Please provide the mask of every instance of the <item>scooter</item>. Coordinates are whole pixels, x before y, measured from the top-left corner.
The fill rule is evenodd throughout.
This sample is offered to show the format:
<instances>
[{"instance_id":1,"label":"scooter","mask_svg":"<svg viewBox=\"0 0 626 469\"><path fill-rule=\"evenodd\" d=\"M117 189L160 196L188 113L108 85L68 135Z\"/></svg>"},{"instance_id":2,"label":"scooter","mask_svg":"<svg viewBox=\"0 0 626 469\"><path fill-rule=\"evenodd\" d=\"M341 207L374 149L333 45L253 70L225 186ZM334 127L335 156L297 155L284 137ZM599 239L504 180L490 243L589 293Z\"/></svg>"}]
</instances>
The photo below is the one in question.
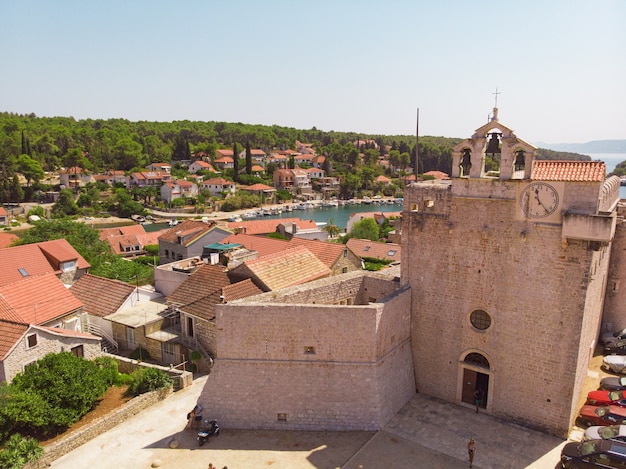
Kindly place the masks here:
<instances>
[{"instance_id":1,"label":"scooter","mask_svg":"<svg viewBox=\"0 0 626 469\"><path fill-rule=\"evenodd\" d=\"M201 447L211 436L219 436L220 428L216 420L204 420L200 429L197 433L197 437L198 443Z\"/></svg>"}]
</instances>

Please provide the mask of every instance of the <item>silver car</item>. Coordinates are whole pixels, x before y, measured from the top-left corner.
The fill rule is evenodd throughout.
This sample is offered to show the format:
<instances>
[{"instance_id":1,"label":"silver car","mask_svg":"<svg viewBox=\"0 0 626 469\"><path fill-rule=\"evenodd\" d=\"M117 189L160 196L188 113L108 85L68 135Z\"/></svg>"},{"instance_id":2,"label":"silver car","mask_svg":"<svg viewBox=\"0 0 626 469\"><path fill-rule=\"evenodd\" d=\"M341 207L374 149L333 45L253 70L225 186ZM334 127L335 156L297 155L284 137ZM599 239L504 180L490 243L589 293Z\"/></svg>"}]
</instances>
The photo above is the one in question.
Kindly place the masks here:
<instances>
[{"instance_id":1,"label":"silver car","mask_svg":"<svg viewBox=\"0 0 626 469\"><path fill-rule=\"evenodd\" d=\"M613 439L617 440L626 441L626 425L611 425L607 426L591 426L586 429L582 439L583 441L599 439Z\"/></svg>"}]
</instances>

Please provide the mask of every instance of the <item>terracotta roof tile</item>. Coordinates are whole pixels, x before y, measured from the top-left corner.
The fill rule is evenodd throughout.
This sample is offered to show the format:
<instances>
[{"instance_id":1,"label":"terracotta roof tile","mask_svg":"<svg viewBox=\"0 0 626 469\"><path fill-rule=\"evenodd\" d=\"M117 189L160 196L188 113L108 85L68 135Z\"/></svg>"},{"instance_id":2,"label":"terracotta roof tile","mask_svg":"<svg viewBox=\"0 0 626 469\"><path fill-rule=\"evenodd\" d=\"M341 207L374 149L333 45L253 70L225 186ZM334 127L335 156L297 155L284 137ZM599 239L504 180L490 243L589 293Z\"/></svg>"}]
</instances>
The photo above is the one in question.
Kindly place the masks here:
<instances>
[{"instance_id":1,"label":"terracotta roof tile","mask_svg":"<svg viewBox=\"0 0 626 469\"><path fill-rule=\"evenodd\" d=\"M257 259L248 261L233 269L232 272L242 276L255 279L266 287L268 291L275 290L304 283L328 276L332 273L313 253L303 246L298 246L285 250L281 253L261 257Z\"/></svg>"},{"instance_id":2,"label":"terracotta roof tile","mask_svg":"<svg viewBox=\"0 0 626 469\"><path fill-rule=\"evenodd\" d=\"M294 237L289 242L291 246L304 246L309 250L321 261L328 267L331 268L343 254L344 250L346 246L342 244L330 243L318 240L312 240Z\"/></svg>"},{"instance_id":3,"label":"terracotta roof tile","mask_svg":"<svg viewBox=\"0 0 626 469\"><path fill-rule=\"evenodd\" d=\"M12 233L2 232L0 232L0 248L4 248L8 247L15 241L20 238L18 236Z\"/></svg>"},{"instance_id":4,"label":"terracotta roof tile","mask_svg":"<svg viewBox=\"0 0 626 469\"><path fill-rule=\"evenodd\" d=\"M102 317L115 313L135 290L134 286L120 281L96 276L89 274L85 274L73 284L69 291L84 304L84 311L92 315Z\"/></svg>"},{"instance_id":5,"label":"terracotta roof tile","mask_svg":"<svg viewBox=\"0 0 626 469\"><path fill-rule=\"evenodd\" d=\"M27 275L36 276L45 273L53 272L60 273L59 267L59 262L76 260L78 269L85 269L90 266L81 255L64 239L60 239L38 243L28 244L0 249L0 263L3 267L0 270L0 285L14 282L25 278L18 269L23 269Z\"/></svg>"},{"instance_id":6,"label":"terracotta roof tile","mask_svg":"<svg viewBox=\"0 0 626 469\"><path fill-rule=\"evenodd\" d=\"M209 223L193 220L186 220L181 223L169 229L159 236L159 240L162 240L173 243L178 243L179 236L183 238L183 245L188 246L194 242L199 238L213 229L217 225L213 222Z\"/></svg>"},{"instance_id":7,"label":"terracotta roof tile","mask_svg":"<svg viewBox=\"0 0 626 469\"><path fill-rule=\"evenodd\" d=\"M0 319L0 361L5 359L8 353L24 335L28 329L30 325Z\"/></svg>"},{"instance_id":8,"label":"terracotta roof tile","mask_svg":"<svg viewBox=\"0 0 626 469\"><path fill-rule=\"evenodd\" d=\"M30 324L43 324L68 314L82 307L83 303L74 296L52 272L36 276L28 276L19 281L0 287L0 293L13 310L23 322Z\"/></svg>"},{"instance_id":9,"label":"terracotta roof tile","mask_svg":"<svg viewBox=\"0 0 626 469\"><path fill-rule=\"evenodd\" d=\"M346 245L355 255L361 258L367 257L379 259L383 259L393 261L400 261L401 257L401 246L394 243L383 243L362 239L350 238Z\"/></svg>"},{"instance_id":10,"label":"terracotta roof tile","mask_svg":"<svg viewBox=\"0 0 626 469\"><path fill-rule=\"evenodd\" d=\"M250 251L255 251L258 253L259 257L280 252L289 247L289 241L278 239L270 238L263 236L257 236L240 233L230 235L221 241L222 244L240 244Z\"/></svg>"},{"instance_id":11,"label":"terracotta roof tile","mask_svg":"<svg viewBox=\"0 0 626 469\"><path fill-rule=\"evenodd\" d=\"M314 220L302 220L298 218L284 218L282 219L256 220L235 222L228 222L227 227L232 231L238 231L249 235L266 234L276 232L276 227L282 223L296 223L298 230L317 229L317 226Z\"/></svg>"},{"instance_id":12,"label":"terracotta roof tile","mask_svg":"<svg viewBox=\"0 0 626 469\"><path fill-rule=\"evenodd\" d=\"M600 182L603 182L606 178L606 163L599 161L564 161L542 160L535 160L533 166L531 177L532 180L552 181Z\"/></svg>"},{"instance_id":13,"label":"terracotta roof tile","mask_svg":"<svg viewBox=\"0 0 626 469\"><path fill-rule=\"evenodd\" d=\"M245 279L245 280L235 283L223 287L222 292L225 301L227 302L256 295L264 292L256 286L251 279Z\"/></svg>"},{"instance_id":14,"label":"terracotta roof tile","mask_svg":"<svg viewBox=\"0 0 626 469\"><path fill-rule=\"evenodd\" d=\"M173 304L185 305L193 302L205 297L212 292L220 291L225 286L231 283L230 279L227 274L227 267L220 265L201 264L187 279L166 298L169 304Z\"/></svg>"}]
</instances>

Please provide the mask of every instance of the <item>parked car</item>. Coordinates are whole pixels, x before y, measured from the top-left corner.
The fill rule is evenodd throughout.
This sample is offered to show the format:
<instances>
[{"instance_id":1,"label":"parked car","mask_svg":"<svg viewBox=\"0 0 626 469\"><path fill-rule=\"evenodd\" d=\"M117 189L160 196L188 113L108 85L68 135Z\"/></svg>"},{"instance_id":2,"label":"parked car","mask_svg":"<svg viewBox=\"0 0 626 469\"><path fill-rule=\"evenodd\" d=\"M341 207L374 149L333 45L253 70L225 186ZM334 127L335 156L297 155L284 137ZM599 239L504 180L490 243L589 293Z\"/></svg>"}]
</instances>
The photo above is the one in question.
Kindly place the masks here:
<instances>
[{"instance_id":1,"label":"parked car","mask_svg":"<svg viewBox=\"0 0 626 469\"><path fill-rule=\"evenodd\" d=\"M609 343L622 339L626 339L626 328L613 332L608 332L602 333L600 337L600 341L603 345L607 345Z\"/></svg>"},{"instance_id":2,"label":"parked car","mask_svg":"<svg viewBox=\"0 0 626 469\"><path fill-rule=\"evenodd\" d=\"M626 390L626 377L608 377L606 378L602 378L599 385L600 389L605 390L613 390L617 391L622 390Z\"/></svg>"},{"instance_id":3,"label":"parked car","mask_svg":"<svg viewBox=\"0 0 626 469\"><path fill-rule=\"evenodd\" d=\"M575 442L567 443L563 448L561 454L561 467L565 469L582 468L621 468L626 467L626 443L616 440L601 439L579 442Z\"/></svg>"},{"instance_id":4,"label":"parked car","mask_svg":"<svg viewBox=\"0 0 626 469\"><path fill-rule=\"evenodd\" d=\"M597 425L604 426L618 424L626 424L626 408L618 406L600 406L584 405L579 412L580 419L588 426L592 426Z\"/></svg>"},{"instance_id":5,"label":"parked car","mask_svg":"<svg viewBox=\"0 0 626 469\"><path fill-rule=\"evenodd\" d=\"M583 437L583 441L589 440L600 439L615 439L623 441L626 441L626 425L611 425L607 426L592 426L587 428L584 433Z\"/></svg>"},{"instance_id":6,"label":"parked car","mask_svg":"<svg viewBox=\"0 0 626 469\"><path fill-rule=\"evenodd\" d=\"M595 391L588 392L586 404L595 406L599 406L614 405L622 407L626 407L626 391L616 391L599 390Z\"/></svg>"},{"instance_id":7,"label":"parked car","mask_svg":"<svg viewBox=\"0 0 626 469\"><path fill-rule=\"evenodd\" d=\"M626 339L622 339L608 344L604 347L604 355L626 355Z\"/></svg>"},{"instance_id":8,"label":"parked car","mask_svg":"<svg viewBox=\"0 0 626 469\"><path fill-rule=\"evenodd\" d=\"M626 355L606 355L603 360L603 367L608 371L619 374L626 374Z\"/></svg>"}]
</instances>

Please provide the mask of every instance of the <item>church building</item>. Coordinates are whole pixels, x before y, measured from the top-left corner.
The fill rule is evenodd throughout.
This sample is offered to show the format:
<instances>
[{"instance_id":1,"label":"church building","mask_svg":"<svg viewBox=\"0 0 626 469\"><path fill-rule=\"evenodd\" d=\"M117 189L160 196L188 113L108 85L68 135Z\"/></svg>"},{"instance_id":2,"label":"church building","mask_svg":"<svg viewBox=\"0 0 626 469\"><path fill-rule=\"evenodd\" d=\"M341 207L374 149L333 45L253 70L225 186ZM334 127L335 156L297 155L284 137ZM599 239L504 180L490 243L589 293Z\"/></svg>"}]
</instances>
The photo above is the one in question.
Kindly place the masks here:
<instances>
[{"instance_id":1,"label":"church building","mask_svg":"<svg viewBox=\"0 0 626 469\"><path fill-rule=\"evenodd\" d=\"M451 179L417 182L404 190L401 283L411 288L411 340L416 390L459 404L475 405L476 397L486 413L564 437L577 417L580 394L603 322L603 305L607 287L615 289L622 270L610 273L611 248L616 232L620 180L616 177L606 178L605 163L596 161L558 161L536 160L536 148L516 136L513 130L499 121L496 107L490 120L454 148ZM619 317L616 297L611 322Z\"/></svg>"}]
</instances>

